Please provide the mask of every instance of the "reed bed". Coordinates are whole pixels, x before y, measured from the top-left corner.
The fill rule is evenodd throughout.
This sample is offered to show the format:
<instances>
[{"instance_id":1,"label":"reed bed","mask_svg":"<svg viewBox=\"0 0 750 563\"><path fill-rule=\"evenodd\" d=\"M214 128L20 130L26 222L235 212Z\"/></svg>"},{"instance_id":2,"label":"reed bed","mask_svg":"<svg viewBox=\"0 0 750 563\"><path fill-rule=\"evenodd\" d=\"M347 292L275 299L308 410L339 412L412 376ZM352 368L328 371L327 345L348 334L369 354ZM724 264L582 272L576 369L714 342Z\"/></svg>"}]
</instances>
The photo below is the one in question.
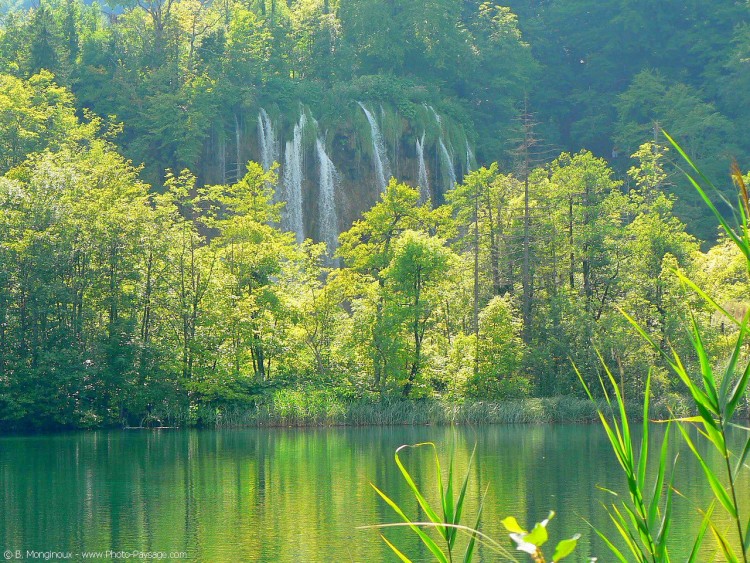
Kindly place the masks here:
<instances>
[{"instance_id":1,"label":"reed bed","mask_svg":"<svg viewBox=\"0 0 750 563\"><path fill-rule=\"evenodd\" d=\"M319 427L344 426L529 424L593 423L598 420L597 410L608 408L606 403L595 404L587 399L571 396L517 399L502 402L474 401L457 402L441 399L429 399L413 401L397 399L344 399L331 390L300 388L279 390L265 403L253 406L220 408L202 407L188 411L162 413L159 418L168 426L223 428L252 427ZM682 416L691 415L684 401L673 399L652 405L651 418L656 419L668 417L670 412ZM639 422L640 409L634 408L628 412L638 413L631 421Z\"/></svg>"}]
</instances>

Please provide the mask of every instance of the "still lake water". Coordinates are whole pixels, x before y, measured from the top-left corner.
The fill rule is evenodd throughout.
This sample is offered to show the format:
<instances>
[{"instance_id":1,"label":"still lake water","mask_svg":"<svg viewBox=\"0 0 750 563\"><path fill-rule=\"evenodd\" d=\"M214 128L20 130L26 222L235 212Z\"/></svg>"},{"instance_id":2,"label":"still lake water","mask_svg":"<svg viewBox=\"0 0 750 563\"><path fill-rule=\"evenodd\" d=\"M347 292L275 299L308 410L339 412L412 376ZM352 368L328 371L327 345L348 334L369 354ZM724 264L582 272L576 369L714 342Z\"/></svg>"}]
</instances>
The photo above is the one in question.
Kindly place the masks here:
<instances>
[{"instance_id":1,"label":"still lake water","mask_svg":"<svg viewBox=\"0 0 750 563\"><path fill-rule=\"evenodd\" d=\"M369 483L374 482L413 516L418 512L394 462L394 450L402 444L433 440L438 446L445 473L449 451L455 448L456 472L463 477L474 445L477 453L471 470L470 497L465 523L472 524L480 495L487 490L481 531L501 540L506 536L499 521L510 514L531 526L553 509L557 514L550 526L552 543L579 531L583 535L573 561L583 561L595 554L601 562L614 560L583 519L609 529L602 502L610 504L612 497L596 486L622 491L623 477L599 425L530 426L337 428L333 429L282 429L115 431L0 438L0 550L69 552L100 551L186 552L190 561L227 562L251 561L356 562L395 561L375 529L359 530L357 526L399 521L391 509L376 496ZM677 466L676 487L691 500L677 499L673 537L673 561L684 559L690 549L689 536L701 521L693 506L706 507L711 497L700 470L683 451ZM413 476L432 494L435 477L431 452L425 448L402 455ZM390 529L383 533L416 561L431 560L408 530ZM750 485L746 477L740 485L747 515ZM713 559L713 540L707 537L703 560ZM497 554L480 549L481 561L503 560ZM719 523L727 522L717 509Z\"/></svg>"}]
</instances>

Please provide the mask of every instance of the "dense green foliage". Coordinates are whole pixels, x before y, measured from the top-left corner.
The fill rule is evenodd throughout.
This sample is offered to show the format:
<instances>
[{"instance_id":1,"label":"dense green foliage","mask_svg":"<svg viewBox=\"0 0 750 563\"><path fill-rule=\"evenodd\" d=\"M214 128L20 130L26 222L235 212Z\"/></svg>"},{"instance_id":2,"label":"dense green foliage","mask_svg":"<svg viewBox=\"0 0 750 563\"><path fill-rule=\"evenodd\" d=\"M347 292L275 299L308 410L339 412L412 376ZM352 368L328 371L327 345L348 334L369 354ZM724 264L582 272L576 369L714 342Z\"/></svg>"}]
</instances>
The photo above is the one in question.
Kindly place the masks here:
<instances>
[{"instance_id":1,"label":"dense green foliage","mask_svg":"<svg viewBox=\"0 0 750 563\"><path fill-rule=\"evenodd\" d=\"M738 251L723 239L705 253L693 234L715 238L671 174L670 152L651 140L654 120L673 129L699 157L722 164L716 155L746 150L743 137L731 134L746 105L742 84L747 6L721 1L708 12L700 4L652 8L672 33L641 30L647 7L618 1L618 10L585 0L524 3L508 8L485 2L277 1L206 3L195 0L156 0L106 8L77 2L46 1L31 10L4 10L0 37L0 422L9 427L132 424L170 412L197 423L204 412L269 403L279 388L301 385L334 388L338 396L353 400L386 397L496 400L581 393L569 359L594 380L600 368L595 347L612 361L622 390L636 399L648 366L657 364L653 384L666 404L681 400L658 352L636 339L618 309L627 310L664 345L690 350L689 338L678 328L691 300L666 272L676 268L717 288L727 305L742 312L747 288ZM335 265L322 246L278 229L277 172L237 161L237 172L219 185L207 184L206 147L241 127L242 116L266 106L288 128L298 120L301 101L327 126L353 118L347 108L360 99L384 103L385 136L401 117L427 126L429 103L450 119L456 134L476 141L479 162L499 161L466 175L438 206L423 200L417 190L393 179L377 203L341 235ZM517 121L524 98L542 121L536 131L567 151L547 163L534 152L530 119ZM689 47L701 55L677 68L673 54ZM721 345L726 327L717 321L704 337ZM608 158L614 144L622 154L610 162L579 148L586 143ZM729 30L706 37L686 20ZM580 29L581 15L602 25ZM511 161L522 161L520 171L509 173ZM716 76L728 87L706 86ZM368 126L360 114L354 129Z\"/></svg>"},{"instance_id":2,"label":"dense green foliage","mask_svg":"<svg viewBox=\"0 0 750 563\"><path fill-rule=\"evenodd\" d=\"M114 116L126 126L116 142L126 157L145 165L144 180L155 186L163 185L165 169L191 169L201 181L215 181L211 160L239 130L251 131L259 107L265 107L289 131L297 120L300 101L332 132L355 121L356 99L385 104L401 117L428 129L422 107L428 103L452 118L476 145L478 161L512 164L520 135L517 116L526 110L535 115L545 147L538 159L564 150L573 153L585 148L610 159L623 178L629 164L626 158L652 137L655 121L674 134L713 178L726 169L728 153L740 158L750 153L750 145L737 126L750 112L746 73L750 15L746 4L732 0L646 3L642 2L576 0L508 1L508 6L477 0L431 0L427 2L364 0L266 0L211 2L200 0L110 0L105 6L76 0L43 0L35 8L21 9L17 0L3 0L0 34L0 72L26 80L44 68L75 93L77 109L88 109L101 117ZM715 236L714 226L704 220L698 199L680 175L674 176L678 213L692 233L707 241ZM241 176L245 165L221 153Z\"/></svg>"}]
</instances>

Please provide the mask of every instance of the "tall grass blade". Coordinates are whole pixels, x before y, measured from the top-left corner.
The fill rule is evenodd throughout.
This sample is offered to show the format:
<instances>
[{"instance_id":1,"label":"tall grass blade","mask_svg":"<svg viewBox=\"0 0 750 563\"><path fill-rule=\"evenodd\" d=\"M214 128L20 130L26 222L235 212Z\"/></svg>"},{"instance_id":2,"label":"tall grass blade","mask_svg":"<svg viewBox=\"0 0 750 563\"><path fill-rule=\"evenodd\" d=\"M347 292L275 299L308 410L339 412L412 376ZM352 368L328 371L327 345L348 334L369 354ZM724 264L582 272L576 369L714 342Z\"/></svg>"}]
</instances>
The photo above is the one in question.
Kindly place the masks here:
<instances>
[{"instance_id":1,"label":"tall grass blade","mask_svg":"<svg viewBox=\"0 0 750 563\"><path fill-rule=\"evenodd\" d=\"M647 556L643 552L637 541L628 528L627 524L621 514L616 507L613 506L614 514L608 508L607 511L619 534L638 561L647 561Z\"/></svg>"},{"instance_id":2,"label":"tall grass blade","mask_svg":"<svg viewBox=\"0 0 750 563\"><path fill-rule=\"evenodd\" d=\"M682 283L686 284L717 311L722 313L727 320L740 327L740 322L723 307L698 286L683 273L679 270L672 270L673 273L679 278Z\"/></svg>"},{"instance_id":3,"label":"tall grass blade","mask_svg":"<svg viewBox=\"0 0 750 563\"><path fill-rule=\"evenodd\" d=\"M645 489L646 470L647 466L648 454L649 426L648 422L650 394L652 370L649 368L644 395L642 440L640 449L638 469L638 486L641 490Z\"/></svg>"},{"instance_id":4,"label":"tall grass blade","mask_svg":"<svg viewBox=\"0 0 750 563\"><path fill-rule=\"evenodd\" d=\"M740 378L737 382L727 402L726 415L727 420L731 419L731 418L743 397L745 396L748 388L748 384L750 380L750 363L748 363Z\"/></svg>"},{"instance_id":5,"label":"tall grass blade","mask_svg":"<svg viewBox=\"0 0 750 563\"><path fill-rule=\"evenodd\" d=\"M714 536L722 551L728 563L738 563L739 561L733 550L721 531L717 529L715 525L711 521L710 527Z\"/></svg>"},{"instance_id":6,"label":"tall grass blade","mask_svg":"<svg viewBox=\"0 0 750 563\"><path fill-rule=\"evenodd\" d=\"M727 408L730 399L729 392L731 383L734 378L735 371L745 339L750 311L744 316L730 360L724 372L719 392L720 403L722 407ZM726 417L731 419L731 413L727 412Z\"/></svg>"},{"instance_id":7,"label":"tall grass blade","mask_svg":"<svg viewBox=\"0 0 750 563\"><path fill-rule=\"evenodd\" d=\"M738 460L737 464L735 468L734 475L736 477L743 466L747 458L750 453L750 438L748 438L746 442L742 452Z\"/></svg>"},{"instance_id":8,"label":"tall grass blade","mask_svg":"<svg viewBox=\"0 0 750 563\"><path fill-rule=\"evenodd\" d=\"M473 461L476 450L476 443L469 460L467 469L455 507L455 511L453 523L457 524L460 520L463 510L464 503L468 486L468 482L470 473L470 469ZM480 514L481 512L481 504L480 506Z\"/></svg>"},{"instance_id":9,"label":"tall grass blade","mask_svg":"<svg viewBox=\"0 0 750 563\"><path fill-rule=\"evenodd\" d=\"M439 562L444 563L448 563L448 559L437 545L434 540L430 537L407 517L397 504L393 501L375 485L370 483L373 488L383 499L409 526L420 538L425 545L429 549Z\"/></svg>"},{"instance_id":10,"label":"tall grass blade","mask_svg":"<svg viewBox=\"0 0 750 563\"><path fill-rule=\"evenodd\" d=\"M702 376L706 393L711 401L712 412L719 412L719 400L717 391L715 378L713 372L699 328L695 316L691 313L691 320L693 331L693 343L694 349L699 358Z\"/></svg>"},{"instance_id":11,"label":"tall grass blade","mask_svg":"<svg viewBox=\"0 0 750 563\"><path fill-rule=\"evenodd\" d=\"M750 249L729 225L723 216L718 210L702 188L690 174L685 175L717 219L727 234L735 243L750 261ZM677 143L666 132L662 132L675 149L688 164L703 181L714 189L716 189L713 185L697 167Z\"/></svg>"},{"instance_id":12,"label":"tall grass blade","mask_svg":"<svg viewBox=\"0 0 750 563\"><path fill-rule=\"evenodd\" d=\"M699 563L697 559L703 540L708 529L715 504L712 503L704 514L700 529L696 537L689 557L687 563Z\"/></svg>"},{"instance_id":13,"label":"tall grass blade","mask_svg":"<svg viewBox=\"0 0 750 563\"><path fill-rule=\"evenodd\" d=\"M412 563L410 559L409 559L388 540L385 536L381 534L380 536L383 540L394 552L399 558L402 562L407 563Z\"/></svg>"},{"instance_id":14,"label":"tall grass blade","mask_svg":"<svg viewBox=\"0 0 750 563\"><path fill-rule=\"evenodd\" d=\"M660 454L658 470L648 514L648 524L649 528L655 528L659 515L659 504L661 497L666 471L669 439L670 423L668 423ZM648 423L644 421L644 427Z\"/></svg>"},{"instance_id":15,"label":"tall grass blade","mask_svg":"<svg viewBox=\"0 0 750 563\"><path fill-rule=\"evenodd\" d=\"M449 466L448 479L446 489L442 499L442 503L444 516L444 521L453 524L457 523L455 517L454 511L453 484L453 476L454 456L451 455ZM452 549L456 536L456 529L450 528L446 530L446 539L450 548ZM437 478L441 478L440 473Z\"/></svg>"},{"instance_id":16,"label":"tall grass blade","mask_svg":"<svg viewBox=\"0 0 750 563\"><path fill-rule=\"evenodd\" d=\"M398 467L404 478L424 511L430 520L437 524L442 523L442 521L437 515L428 502L424 497L415 483L413 479L401 461L398 453L405 448L414 448L429 445L435 448L433 443L427 442L413 445L403 445L396 449L395 460ZM438 484L441 498L443 496L442 483L442 478ZM446 529L440 528L442 537L445 537Z\"/></svg>"},{"instance_id":17,"label":"tall grass blade","mask_svg":"<svg viewBox=\"0 0 750 563\"><path fill-rule=\"evenodd\" d=\"M628 563L628 561L618 548L613 544L611 540L598 529L591 524L590 522L586 521L589 525L595 532L605 544L615 557L622 563Z\"/></svg>"},{"instance_id":18,"label":"tall grass blade","mask_svg":"<svg viewBox=\"0 0 750 563\"><path fill-rule=\"evenodd\" d=\"M477 520L474 527L474 532L472 533L463 558L464 563L469 563L472 559L477 537L477 532L481 518L482 512L483 512L484 502L488 489L487 487L481 500L478 511Z\"/></svg>"},{"instance_id":19,"label":"tall grass blade","mask_svg":"<svg viewBox=\"0 0 750 563\"><path fill-rule=\"evenodd\" d=\"M680 425L677 426L682 434L685 441L699 462L710 485L717 499L733 518L737 518L737 510L727 492L714 473L706 463L698 451L685 429Z\"/></svg>"}]
</instances>

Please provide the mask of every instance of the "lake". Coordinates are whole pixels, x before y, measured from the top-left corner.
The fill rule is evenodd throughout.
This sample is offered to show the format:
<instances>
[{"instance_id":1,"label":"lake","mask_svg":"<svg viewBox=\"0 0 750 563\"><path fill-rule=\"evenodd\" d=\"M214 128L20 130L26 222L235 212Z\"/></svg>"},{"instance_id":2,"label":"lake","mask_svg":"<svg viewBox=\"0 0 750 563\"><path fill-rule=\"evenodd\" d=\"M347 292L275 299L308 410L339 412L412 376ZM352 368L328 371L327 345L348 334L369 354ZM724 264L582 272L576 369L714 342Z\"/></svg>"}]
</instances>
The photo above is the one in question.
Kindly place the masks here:
<instances>
[{"instance_id":1,"label":"lake","mask_svg":"<svg viewBox=\"0 0 750 563\"><path fill-rule=\"evenodd\" d=\"M381 427L371 428L109 431L0 438L0 549L38 558L46 552L69 553L75 561L85 552L144 552L158 558L186 554L189 561L351 561L364 562L397 560L378 535L381 531L416 562L431 560L416 537L405 529L361 530L358 526L399 521L392 509L379 499L369 483L375 483L415 517L418 510L394 462L394 450L402 444L429 441L437 443L445 472L453 449L457 474L462 477L476 443L465 523L472 526L480 496L487 490L481 531L505 543L501 519L514 514L522 524L532 525L553 510L557 513L549 528L553 542L578 532L583 535L573 561L587 561L587 556L598 556L600 562L614 559L583 519L612 531L601 503L611 503L614 498L596 487L623 491L625 481L599 425L438 427ZM677 465L676 486L689 500L677 498L672 560L684 559L689 551L691 532L701 521L694 507L707 507L711 497L699 467L683 451ZM402 459L433 499L435 475L431 452L425 448L405 452ZM481 561L500 561L498 554L480 548ZM714 556L714 541L707 536L704 561ZM750 498L750 485L746 477L741 483L743 500ZM102 553L97 560L111 560L111 554ZM717 522L727 521L717 508ZM515 553L519 561L527 561L522 553Z\"/></svg>"}]
</instances>

